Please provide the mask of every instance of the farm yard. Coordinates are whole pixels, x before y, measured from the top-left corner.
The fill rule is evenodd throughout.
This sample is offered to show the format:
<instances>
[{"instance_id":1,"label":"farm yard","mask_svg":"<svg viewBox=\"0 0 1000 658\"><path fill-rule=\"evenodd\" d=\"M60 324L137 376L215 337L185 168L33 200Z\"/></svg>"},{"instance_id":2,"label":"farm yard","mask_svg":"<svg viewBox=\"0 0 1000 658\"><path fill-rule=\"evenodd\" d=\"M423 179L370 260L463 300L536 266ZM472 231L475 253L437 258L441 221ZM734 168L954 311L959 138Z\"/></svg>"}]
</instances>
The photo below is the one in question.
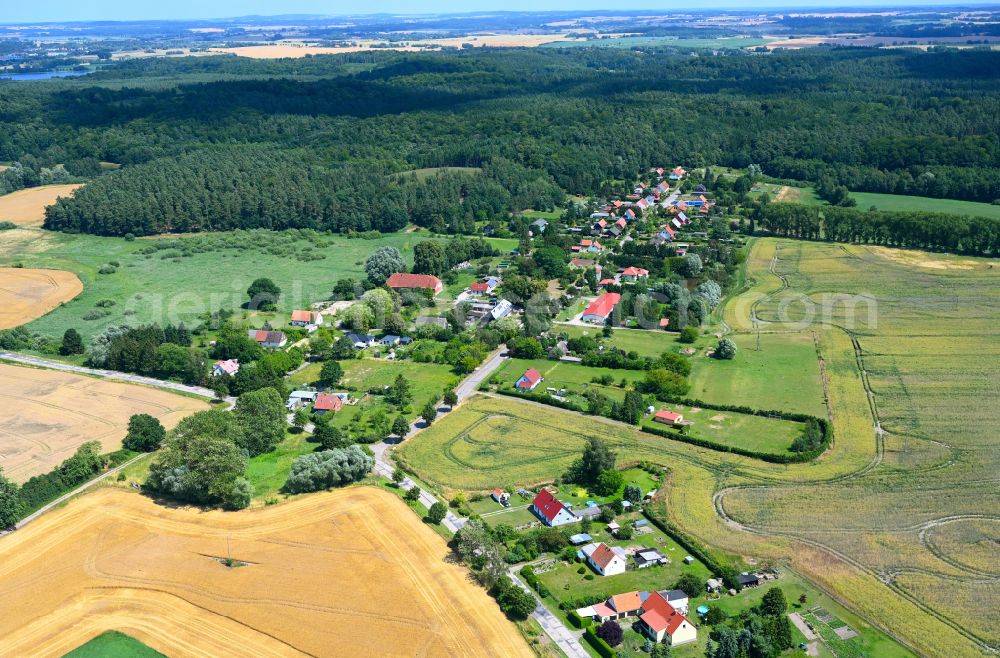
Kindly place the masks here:
<instances>
[{"instance_id":1,"label":"farm yard","mask_svg":"<svg viewBox=\"0 0 1000 658\"><path fill-rule=\"evenodd\" d=\"M46 207L53 204L60 197L70 196L82 184L63 184L61 185L49 185L27 188L4 195L0 195L0 221L9 221L22 226L41 226L44 220Z\"/></svg>"},{"instance_id":2,"label":"farm yard","mask_svg":"<svg viewBox=\"0 0 1000 658\"><path fill-rule=\"evenodd\" d=\"M645 330L616 328L612 336L603 340L608 344L628 352L634 351L641 356L657 357L665 351L672 351L678 344L676 340L677 334L654 330ZM584 336L600 336L601 332L600 328L583 327L578 325L557 324L554 329L560 333L565 333L572 338Z\"/></svg>"},{"instance_id":3,"label":"farm yard","mask_svg":"<svg viewBox=\"0 0 1000 658\"><path fill-rule=\"evenodd\" d=\"M446 562L446 545L393 495L374 488L356 487L300 498L285 505L238 514L161 507L140 495L109 488L92 493L0 540L0 588L8 605L0 625L2 652L12 655L60 656L111 629L119 631L169 656L227 655L236 646L252 646L257 652L282 656L345 654L361 656L410 655L533 655L482 588L470 582L463 567ZM223 564L231 556L237 567Z\"/></svg>"},{"instance_id":4,"label":"farm yard","mask_svg":"<svg viewBox=\"0 0 1000 658\"><path fill-rule=\"evenodd\" d=\"M79 446L88 441L99 441L104 452L119 449L128 421L132 414L147 413L157 417L167 427L171 427L191 413L209 407L206 403L193 398L143 386L99 379L63 372L16 366L0 363L0 381L4 382L0 395L0 464L6 476L17 482L23 482L31 477L51 470L73 454Z\"/></svg>"},{"instance_id":5,"label":"farm yard","mask_svg":"<svg viewBox=\"0 0 1000 658\"><path fill-rule=\"evenodd\" d=\"M574 363L546 360L511 359L494 375L499 379L501 388L510 389L527 369L534 368L541 373L543 380L536 391L544 391L550 387L559 391L566 389L565 397L577 403L584 404L583 392L590 388L597 390L611 398L619 401L624 397L626 389L618 385L623 380L630 385L644 378L645 373L640 371L582 366ZM606 385L594 382L593 379L608 375L614 378L614 384Z\"/></svg>"},{"instance_id":6,"label":"farm yard","mask_svg":"<svg viewBox=\"0 0 1000 658\"><path fill-rule=\"evenodd\" d=\"M16 327L40 317L51 310L75 298L83 292L83 285L78 277L70 272L48 269L0 268L0 330Z\"/></svg>"}]
</instances>

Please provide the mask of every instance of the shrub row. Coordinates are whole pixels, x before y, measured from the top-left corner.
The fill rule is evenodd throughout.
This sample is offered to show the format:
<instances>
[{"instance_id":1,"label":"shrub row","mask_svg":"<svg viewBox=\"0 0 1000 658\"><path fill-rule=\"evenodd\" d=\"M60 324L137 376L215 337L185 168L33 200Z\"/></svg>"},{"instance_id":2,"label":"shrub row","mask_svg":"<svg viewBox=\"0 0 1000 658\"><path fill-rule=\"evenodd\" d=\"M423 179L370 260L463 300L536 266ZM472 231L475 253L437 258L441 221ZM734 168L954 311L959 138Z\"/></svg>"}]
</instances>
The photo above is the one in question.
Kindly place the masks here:
<instances>
[{"instance_id":1,"label":"shrub row","mask_svg":"<svg viewBox=\"0 0 1000 658\"><path fill-rule=\"evenodd\" d=\"M617 652L604 640L596 635L592 627L588 627L585 631L583 637L595 650L598 654L604 658L617 658Z\"/></svg>"},{"instance_id":2,"label":"shrub row","mask_svg":"<svg viewBox=\"0 0 1000 658\"><path fill-rule=\"evenodd\" d=\"M727 445L670 430L643 426L639 428L644 432L718 451L727 452L753 458L772 463L784 464L808 462L818 457L827 449L832 438L832 429L826 419L799 413L776 411L764 411L742 406L711 404L703 401L677 397L671 397L664 400L671 403L766 417L773 417L798 422L805 422L810 419L816 420L821 429L823 436L820 446L814 450L794 454L782 455L745 449ZM568 401L562 401L541 393L524 393L512 390L498 389L498 393L512 397L524 399L559 408L586 414L587 410L581 406Z\"/></svg>"},{"instance_id":3,"label":"shrub row","mask_svg":"<svg viewBox=\"0 0 1000 658\"><path fill-rule=\"evenodd\" d=\"M592 626L593 620L589 618L583 618L573 610L568 613L568 620L575 628L582 629L588 629Z\"/></svg>"},{"instance_id":4,"label":"shrub row","mask_svg":"<svg viewBox=\"0 0 1000 658\"><path fill-rule=\"evenodd\" d=\"M527 584L531 587L543 598L549 597L551 593L548 589L538 578L530 565L526 565L519 572Z\"/></svg>"}]
</instances>

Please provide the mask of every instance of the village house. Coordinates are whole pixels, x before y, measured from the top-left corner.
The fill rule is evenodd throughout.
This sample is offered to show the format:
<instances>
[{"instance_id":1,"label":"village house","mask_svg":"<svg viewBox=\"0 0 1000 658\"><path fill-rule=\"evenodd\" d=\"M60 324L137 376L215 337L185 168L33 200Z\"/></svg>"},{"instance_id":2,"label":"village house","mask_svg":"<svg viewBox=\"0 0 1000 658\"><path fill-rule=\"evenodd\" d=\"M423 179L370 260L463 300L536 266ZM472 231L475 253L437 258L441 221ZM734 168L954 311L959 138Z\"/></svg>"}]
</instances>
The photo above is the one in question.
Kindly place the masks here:
<instances>
[{"instance_id":1,"label":"village house","mask_svg":"<svg viewBox=\"0 0 1000 658\"><path fill-rule=\"evenodd\" d=\"M671 646L697 641L697 629L683 614L673 607L662 594L656 592L651 594L643 603L639 621L635 627L641 632L655 642L668 642Z\"/></svg>"},{"instance_id":2,"label":"village house","mask_svg":"<svg viewBox=\"0 0 1000 658\"><path fill-rule=\"evenodd\" d=\"M521 391L531 391L540 384L543 379L540 373L536 369L530 368L516 381L515 388Z\"/></svg>"},{"instance_id":3,"label":"village house","mask_svg":"<svg viewBox=\"0 0 1000 658\"><path fill-rule=\"evenodd\" d=\"M368 347L376 345L378 341L373 335L352 333L345 334L344 339L348 340L353 346L359 349L364 349Z\"/></svg>"},{"instance_id":4,"label":"village house","mask_svg":"<svg viewBox=\"0 0 1000 658\"><path fill-rule=\"evenodd\" d=\"M642 268L632 267L628 267L623 270L620 279L627 282L637 282L641 279L648 278L649 274L648 270Z\"/></svg>"},{"instance_id":5,"label":"village house","mask_svg":"<svg viewBox=\"0 0 1000 658\"><path fill-rule=\"evenodd\" d=\"M559 501L546 489L542 489L535 497L531 506L531 511L538 516L544 524L553 527L564 525L575 522L579 520L564 504Z\"/></svg>"},{"instance_id":6,"label":"village house","mask_svg":"<svg viewBox=\"0 0 1000 658\"><path fill-rule=\"evenodd\" d=\"M490 294L492 291L492 287L486 281L482 281L471 283L468 289L469 294L473 296L481 296Z\"/></svg>"},{"instance_id":7,"label":"village house","mask_svg":"<svg viewBox=\"0 0 1000 658\"><path fill-rule=\"evenodd\" d=\"M497 502L505 507L509 505L510 494L503 490L498 488L491 493L491 497Z\"/></svg>"},{"instance_id":8,"label":"village house","mask_svg":"<svg viewBox=\"0 0 1000 658\"><path fill-rule=\"evenodd\" d=\"M283 332L277 331L259 330L249 329L247 335L261 346L267 348L279 348L284 347L287 343L287 337Z\"/></svg>"},{"instance_id":9,"label":"village house","mask_svg":"<svg viewBox=\"0 0 1000 658\"><path fill-rule=\"evenodd\" d=\"M669 562L668 558L655 549L647 549L638 552L633 556L636 566L640 569L657 565L664 565Z\"/></svg>"},{"instance_id":10,"label":"village house","mask_svg":"<svg viewBox=\"0 0 1000 658\"><path fill-rule=\"evenodd\" d=\"M216 377L225 375L234 376L239 372L240 366L239 361L235 359L234 359L216 361L213 365L212 372L212 376Z\"/></svg>"},{"instance_id":11,"label":"village house","mask_svg":"<svg viewBox=\"0 0 1000 658\"><path fill-rule=\"evenodd\" d=\"M604 293L588 305L580 318L585 322L599 323L602 324L606 322L621 299L621 295L617 293Z\"/></svg>"},{"instance_id":12,"label":"village house","mask_svg":"<svg viewBox=\"0 0 1000 658\"><path fill-rule=\"evenodd\" d=\"M336 413L343 407L344 401L342 397L338 395L323 393L316 394L316 396L312 411L318 415L323 415L329 412Z\"/></svg>"},{"instance_id":13,"label":"village house","mask_svg":"<svg viewBox=\"0 0 1000 658\"><path fill-rule=\"evenodd\" d=\"M543 218L539 218L530 224L530 228L534 234L544 233L548 225L548 221Z\"/></svg>"},{"instance_id":14,"label":"village house","mask_svg":"<svg viewBox=\"0 0 1000 658\"><path fill-rule=\"evenodd\" d=\"M422 274L395 273L390 276L386 282L387 286L399 292L420 292L424 290L431 290L435 296L443 291L443 282L437 277L432 275Z\"/></svg>"},{"instance_id":15,"label":"village house","mask_svg":"<svg viewBox=\"0 0 1000 658\"><path fill-rule=\"evenodd\" d=\"M324 321L323 315L319 312L304 310L292 310L290 325L301 327L319 327Z\"/></svg>"},{"instance_id":16,"label":"village house","mask_svg":"<svg viewBox=\"0 0 1000 658\"><path fill-rule=\"evenodd\" d=\"M581 550L586 557L587 561L600 575L605 576L619 575L626 571L626 555L623 549L616 547L611 547L603 543L584 546Z\"/></svg>"},{"instance_id":17,"label":"village house","mask_svg":"<svg viewBox=\"0 0 1000 658\"><path fill-rule=\"evenodd\" d=\"M499 301L490 313L491 320L494 321L507 317L513 310L513 303L505 299Z\"/></svg>"},{"instance_id":18,"label":"village house","mask_svg":"<svg viewBox=\"0 0 1000 658\"><path fill-rule=\"evenodd\" d=\"M689 605L689 597L683 590L675 589L676 590L660 591L659 594L665 598L671 606L683 615L687 616Z\"/></svg>"}]
</instances>

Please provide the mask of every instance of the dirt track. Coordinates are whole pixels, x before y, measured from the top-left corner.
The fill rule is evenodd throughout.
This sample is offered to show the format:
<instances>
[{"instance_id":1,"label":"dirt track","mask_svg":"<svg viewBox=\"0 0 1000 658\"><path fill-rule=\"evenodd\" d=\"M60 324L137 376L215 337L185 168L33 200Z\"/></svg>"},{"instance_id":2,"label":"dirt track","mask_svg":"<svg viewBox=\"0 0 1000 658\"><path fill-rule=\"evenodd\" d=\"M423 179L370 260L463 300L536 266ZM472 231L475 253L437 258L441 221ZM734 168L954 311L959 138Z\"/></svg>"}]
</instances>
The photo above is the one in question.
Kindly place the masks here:
<instances>
[{"instance_id":1,"label":"dirt track","mask_svg":"<svg viewBox=\"0 0 1000 658\"><path fill-rule=\"evenodd\" d=\"M60 270L13 268L0 268L0 330L19 326L44 315L64 302L73 299L83 291L82 283L75 273Z\"/></svg>"},{"instance_id":2,"label":"dirt track","mask_svg":"<svg viewBox=\"0 0 1000 658\"><path fill-rule=\"evenodd\" d=\"M209 407L205 402L153 388L97 379L70 373L0 364L0 452L0 463L6 476L15 481L22 482L35 475L49 471L74 453L78 446L87 441L100 440L105 451L117 449L126 433L128 419L134 413L148 413L157 417L169 428L191 413Z\"/></svg>"},{"instance_id":3,"label":"dirt track","mask_svg":"<svg viewBox=\"0 0 1000 658\"><path fill-rule=\"evenodd\" d=\"M63 185L50 185L23 189L9 194L0 196L0 221L10 221L16 224L28 226L41 226L45 215L44 211L46 207L53 204L60 197L70 196L73 191L82 186L81 184L65 184Z\"/></svg>"},{"instance_id":4,"label":"dirt track","mask_svg":"<svg viewBox=\"0 0 1000 658\"><path fill-rule=\"evenodd\" d=\"M0 655L59 656L106 630L118 629L171 656L271 655L276 656L532 656L526 644L482 589L469 582L466 569L445 562L447 547L396 496L378 489L358 487L302 497L283 505L239 513L165 508L137 494L109 488L87 495L0 540L0 596L6 612L0 619ZM214 558L228 555L251 564L230 570Z\"/></svg>"}]
</instances>

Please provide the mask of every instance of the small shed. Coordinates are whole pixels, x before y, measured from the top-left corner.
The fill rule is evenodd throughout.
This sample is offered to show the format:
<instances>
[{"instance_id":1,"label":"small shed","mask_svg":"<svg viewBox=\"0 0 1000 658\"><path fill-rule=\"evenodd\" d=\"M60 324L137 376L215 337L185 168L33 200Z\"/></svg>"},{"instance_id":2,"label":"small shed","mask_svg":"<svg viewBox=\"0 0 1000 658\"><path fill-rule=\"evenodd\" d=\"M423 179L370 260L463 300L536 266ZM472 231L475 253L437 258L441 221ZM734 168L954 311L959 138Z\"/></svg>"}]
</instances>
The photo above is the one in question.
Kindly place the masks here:
<instances>
[{"instance_id":1,"label":"small shed","mask_svg":"<svg viewBox=\"0 0 1000 658\"><path fill-rule=\"evenodd\" d=\"M575 534L569 537L569 540L573 546L584 544L592 541L592 537L586 533L578 533L580 534Z\"/></svg>"}]
</instances>

